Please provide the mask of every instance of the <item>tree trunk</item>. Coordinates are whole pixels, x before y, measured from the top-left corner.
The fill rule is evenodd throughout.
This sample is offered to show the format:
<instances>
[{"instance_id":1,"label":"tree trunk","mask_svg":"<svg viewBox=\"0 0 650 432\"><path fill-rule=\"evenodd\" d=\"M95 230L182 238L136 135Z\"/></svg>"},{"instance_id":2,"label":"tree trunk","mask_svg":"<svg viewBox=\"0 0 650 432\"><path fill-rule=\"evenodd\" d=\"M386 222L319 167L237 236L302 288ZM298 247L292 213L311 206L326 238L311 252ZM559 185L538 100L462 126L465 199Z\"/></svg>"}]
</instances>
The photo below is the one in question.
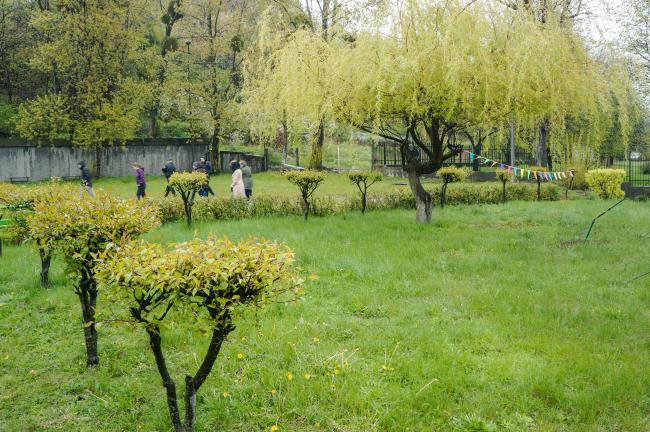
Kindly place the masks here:
<instances>
[{"instance_id":1,"label":"tree trunk","mask_svg":"<svg viewBox=\"0 0 650 432\"><path fill-rule=\"evenodd\" d=\"M537 200L540 201L541 201L541 181L538 177L537 182Z\"/></svg>"},{"instance_id":2,"label":"tree trunk","mask_svg":"<svg viewBox=\"0 0 650 432\"><path fill-rule=\"evenodd\" d=\"M100 178L101 174L101 146L97 145L95 147L95 165L94 163L95 176L96 178Z\"/></svg>"},{"instance_id":3,"label":"tree trunk","mask_svg":"<svg viewBox=\"0 0 650 432\"><path fill-rule=\"evenodd\" d=\"M415 198L416 208L416 222L423 223L430 223L431 219L432 205L432 197L422 186L419 175L416 168L411 165L407 169L409 185Z\"/></svg>"},{"instance_id":4,"label":"tree trunk","mask_svg":"<svg viewBox=\"0 0 650 432\"><path fill-rule=\"evenodd\" d=\"M303 210L304 220L306 221L308 218L309 213L310 209L310 205L309 198L303 194Z\"/></svg>"},{"instance_id":5,"label":"tree trunk","mask_svg":"<svg viewBox=\"0 0 650 432\"><path fill-rule=\"evenodd\" d=\"M444 208L446 196L446 192L448 184L448 183L444 182L440 192L440 202L441 208Z\"/></svg>"},{"instance_id":6,"label":"tree trunk","mask_svg":"<svg viewBox=\"0 0 650 432\"><path fill-rule=\"evenodd\" d=\"M196 415L196 394L203 383L207 378L210 373L220 351L222 345L228 335L235 328L232 324L228 324L223 327L218 329L214 329L208 349L202 363L194 377L187 375L185 378L186 385L185 400L185 411L184 432L194 432L194 426Z\"/></svg>"},{"instance_id":7,"label":"tree trunk","mask_svg":"<svg viewBox=\"0 0 650 432\"><path fill-rule=\"evenodd\" d=\"M506 201L506 182L502 182L502 200L504 204Z\"/></svg>"},{"instance_id":8,"label":"tree trunk","mask_svg":"<svg viewBox=\"0 0 650 432\"><path fill-rule=\"evenodd\" d=\"M362 195L362 210L361 208L362 214L365 214L367 203L367 192L363 192Z\"/></svg>"},{"instance_id":9,"label":"tree trunk","mask_svg":"<svg viewBox=\"0 0 650 432\"><path fill-rule=\"evenodd\" d=\"M548 125L545 119L541 124L539 128L539 140L538 140L536 164L543 167L548 167L549 160L548 159Z\"/></svg>"},{"instance_id":10,"label":"tree trunk","mask_svg":"<svg viewBox=\"0 0 650 432\"><path fill-rule=\"evenodd\" d=\"M288 128L286 120L286 113L284 113L284 119L282 123L283 138L282 147L282 163L285 164L287 163L287 159L288 137Z\"/></svg>"},{"instance_id":11,"label":"tree trunk","mask_svg":"<svg viewBox=\"0 0 650 432\"><path fill-rule=\"evenodd\" d=\"M97 295L97 288L91 270L86 268L82 268L81 273L81 279L77 288L76 292L80 300L84 324L84 333L87 355L87 367L92 367L98 365L99 361L97 345L97 334L95 326L95 315Z\"/></svg>"},{"instance_id":12,"label":"tree trunk","mask_svg":"<svg viewBox=\"0 0 650 432\"><path fill-rule=\"evenodd\" d=\"M49 270L51 262L51 255L47 251L42 248L39 248L39 252L41 263L41 274L40 272L41 285L44 289L50 287L49 274Z\"/></svg>"},{"instance_id":13,"label":"tree trunk","mask_svg":"<svg viewBox=\"0 0 650 432\"><path fill-rule=\"evenodd\" d=\"M162 351L161 344L160 329L156 326L146 330L149 336L150 342L150 346L154 354L157 367L163 381L163 385L166 390L168 407L171 419L175 432L184 432L184 429L180 419L175 384L168 371Z\"/></svg>"},{"instance_id":14,"label":"tree trunk","mask_svg":"<svg viewBox=\"0 0 650 432\"><path fill-rule=\"evenodd\" d=\"M221 172L220 155L220 141L219 136L220 130L219 126L215 122L215 127L211 137L210 148L210 157L213 169L213 171L217 172Z\"/></svg>"},{"instance_id":15,"label":"tree trunk","mask_svg":"<svg viewBox=\"0 0 650 432\"><path fill-rule=\"evenodd\" d=\"M312 141L312 146L309 167L313 169L321 169L323 166L323 157L324 135L324 123L322 120L319 122L316 139Z\"/></svg>"}]
</instances>

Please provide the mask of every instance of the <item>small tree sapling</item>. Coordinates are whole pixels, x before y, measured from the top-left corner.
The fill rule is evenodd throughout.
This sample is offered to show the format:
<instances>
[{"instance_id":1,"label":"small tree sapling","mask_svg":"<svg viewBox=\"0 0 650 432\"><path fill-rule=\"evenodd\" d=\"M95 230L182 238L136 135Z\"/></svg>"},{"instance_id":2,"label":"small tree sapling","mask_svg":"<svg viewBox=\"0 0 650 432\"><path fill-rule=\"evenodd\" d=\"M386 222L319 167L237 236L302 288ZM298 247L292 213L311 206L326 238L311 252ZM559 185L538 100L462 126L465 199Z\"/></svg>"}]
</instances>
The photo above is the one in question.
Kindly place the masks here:
<instances>
[{"instance_id":1,"label":"small tree sapling","mask_svg":"<svg viewBox=\"0 0 650 432\"><path fill-rule=\"evenodd\" d=\"M512 171L507 169L498 169L496 172L496 177L502 184L502 202L505 203L507 199L506 192L506 184L511 181L512 181L513 175Z\"/></svg>"},{"instance_id":2,"label":"small tree sapling","mask_svg":"<svg viewBox=\"0 0 650 432\"><path fill-rule=\"evenodd\" d=\"M453 166L450 166L439 169L436 173L437 175L443 182L440 193L440 204L443 209L444 207L446 195L447 187L449 183L457 182L461 182L465 179L466 175L466 171L460 168Z\"/></svg>"},{"instance_id":3,"label":"small tree sapling","mask_svg":"<svg viewBox=\"0 0 650 432\"><path fill-rule=\"evenodd\" d=\"M288 171L285 175L289 182L295 185L300 189L303 207L304 219L307 221L311 205L311 198L314 192L323 181L325 178L324 174L320 172L311 170L304 170L302 171Z\"/></svg>"},{"instance_id":4,"label":"small tree sapling","mask_svg":"<svg viewBox=\"0 0 650 432\"><path fill-rule=\"evenodd\" d=\"M187 226L190 227L192 223L192 208L194 203L194 199L197 193L208 181L206 172L177 172L172 174L169 180L169 186L178 192L182 199L186 216Z\"/></svg>"},{"instance_id":5,"label":"small tree sapling","mask_svg":"<svg viewBox=\"0 0 650 432\"><path fill-rule=\"evenodd\" d=\"M537 185L537 201L541 201L541 183L543 179L543 173L546 172L547 168L539 166L531 166L528 170L532 172L533 179L536 181Z\"/></svg>"},{"instance_id":6,"label":"small tree sapling","mask_svg":"<svg viewBox=\"0 0 650 432\"><path fill-rule=\"evenodd\" d=\"M34 202L34 213L27 218L31 239L47 239L48 248L64 257L69 276L74 280L75 292L79 298L82 312L88 367L96 366L99 362L97 346L97 333L95 327L95 316L98 291L95 275L96 257L110 244L120 243L147 231L159 224L159 210L153 202L124 201L106 194L100 195L93 199L84 199L77 193L68 194L62 192L54 197L38 197Z\"/></svg>"},{"instance_id":7,"label":"small tree sapling","mask_svg":"<svg viewBox=\"0 0 650 432\"><path fill-rule=\"evenodd\" d=\"M361 210L362 214L366 214L365 213L367 202L367 192L368 188L377 182L382 181L383 177L381 173L377 172L359 172L357 173L352 173L348 174L349 180L355 184L359 190L361 195Z\"/></svg>"},{"instance_id":8,"label":"small tree sapling","mask_svg":"<svg viewBox=\"0 0 650 432\"><path fill-rule=\"evenodd\" d=\"M196 394L210 373L226 338L235 329L234 318L246 306L262 307L272 302L291 301L302 295L302 282L291 268L293 253L287 247L264 241L251 239L236 243L211 237L206 240L195 240L177 244L168 249L160 245L143 242L132 242L116 248L100 265L97 274L103 289L118 308L119 320L126 320L145 330L166 392L167 406L175 432L193 432L195 423L196 411ZM211 329L211 336L205 356L195 374L185 376L184 420L181 415L177 398L176 384L170 373L162 348L162 321L181 323Z\"/></svg>"}]
</instances>

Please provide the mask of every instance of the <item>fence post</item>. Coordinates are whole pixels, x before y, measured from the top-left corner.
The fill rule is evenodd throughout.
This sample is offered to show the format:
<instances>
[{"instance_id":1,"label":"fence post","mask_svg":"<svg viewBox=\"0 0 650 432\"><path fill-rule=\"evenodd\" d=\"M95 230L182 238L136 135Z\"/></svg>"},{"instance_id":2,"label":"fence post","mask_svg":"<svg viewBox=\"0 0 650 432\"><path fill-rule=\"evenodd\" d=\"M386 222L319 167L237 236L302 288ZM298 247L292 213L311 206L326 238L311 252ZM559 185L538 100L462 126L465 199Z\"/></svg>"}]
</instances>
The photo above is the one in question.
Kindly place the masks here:
<instances>
[{"instance_id":1,"label":"fence post","mask_svg":"<svg viewBox=\"0 0 650 432\"><path fill-rule=\"evenodd\" d=\"M299 148L296 147L295 150L296 166L300 166L300 159Z\"/></svg>"},{"instance_id":2,"label":"fence post","mask_svg":"<svg viewBox=\"0 0 650 432\"><path fill-rule=\"evenodd\" d=\"M631 150L628 150L628 169L627 176L626 176L628 181L633 187L632 183L632 179L631 166L632 166L631 161Z\"/></svg>"}]
</instances>

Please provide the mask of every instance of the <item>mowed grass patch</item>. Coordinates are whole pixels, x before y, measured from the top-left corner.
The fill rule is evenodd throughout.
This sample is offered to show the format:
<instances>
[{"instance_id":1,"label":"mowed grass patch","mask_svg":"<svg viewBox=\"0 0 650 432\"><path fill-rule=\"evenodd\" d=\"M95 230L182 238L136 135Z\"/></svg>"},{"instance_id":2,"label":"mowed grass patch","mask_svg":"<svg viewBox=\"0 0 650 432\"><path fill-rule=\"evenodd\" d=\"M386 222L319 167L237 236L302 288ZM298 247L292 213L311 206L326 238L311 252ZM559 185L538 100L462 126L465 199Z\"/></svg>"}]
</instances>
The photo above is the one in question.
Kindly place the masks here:
<instances>
[{"instance_id":1,"label":"mowed grass patch","mask_svg":"<svg viewBox=\"0 0 650 432\"><path fill-rule=\"evenodd\" d=\"M257 236L284 242L294 248L300 266L316 279L309 282L304 302L274 307L243 317L225 347L213 373L199 393L197 430L265 431L277 424L284 431L575 431L648 431L650 279L628 280L648 270L650 204L626 202L598 221L588 244L579 243L591 219L609 205L605 202L583 200L548 203L510 203L498 206L463 206L435 209L431 225L415 225L413 211L393 211L310 219L306 223L298 217L252 219L247 221L199 223L189 231L182 222L167 225L145 236L151 241L174 242L213 234L238 239ZM61 260L56 260L52 290L38 288L38 257L24 246L7 248L0 262L0 410L3 414L0 430L157 431L170 430L164 392L143 332L104 323L99 329L100 368L86 371L78 301L61 272ZM181 326L167 329L164 349L179 384L185 371L195 371L208 341L206 335Z\"/></svg>"}]
</instances>

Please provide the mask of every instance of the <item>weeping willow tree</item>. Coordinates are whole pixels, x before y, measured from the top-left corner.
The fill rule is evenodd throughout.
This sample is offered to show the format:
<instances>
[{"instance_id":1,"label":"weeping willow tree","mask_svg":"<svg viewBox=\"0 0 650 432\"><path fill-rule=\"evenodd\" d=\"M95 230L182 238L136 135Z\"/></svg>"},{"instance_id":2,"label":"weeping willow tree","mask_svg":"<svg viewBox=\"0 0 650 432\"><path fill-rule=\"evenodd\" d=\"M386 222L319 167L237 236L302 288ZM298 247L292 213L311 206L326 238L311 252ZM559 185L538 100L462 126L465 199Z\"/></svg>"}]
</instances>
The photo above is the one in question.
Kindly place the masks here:
<instances>
[{"instance_id":1,"label":"weeping willow tree","mask_svg":"<svg viewBox=\"0 0 650 432\"><path fill-rule=\"evenodd\" d=\"M502 129L506 122L515 121L520 129L529 131L538 130L540 121L547 122L545 141L553 151L560 151L568 132L576 132L576 146L597 148L602 141L611 115L612 95L618 82L590 57L578 38L563 26L549 17L543 25L529 14L502 8L464 2L411 1L395 15L377 23L376 29L360 36L353 45L340 45L329 54L330 96L337 115L360 128L399 143L405 171L417 205L417 221L426 222L430 219L432 202L431 197L421 184L419 176L437 171L454 154L453 137L460 131ZM568 131L567 118L582 119L577 131Z\"/></svg>"},{"instance_id":2,"label":"weeping willow tree","mask_svg":"<svg viewBox=\"0 0 650 432\"><path fill-rule=\"evenodd\" d=\"M275 29L278 24L268 13L260 25L260 35L251 55L244 66L243 111L255 126L251 128L253 133L258 134L260 138L275 139L278 127L282 126L283 144L283 162L286 161L286 145L290 134L295 137L308 136L310 140L311 153L308 167L317 169L322 167L322 151L326 122L330 121L333 115L328 94L328 86L326 80L330 79L327 69L329 46L324 39L312 31L300 29L287 36Z\"/></svg>"}]
</instances>

